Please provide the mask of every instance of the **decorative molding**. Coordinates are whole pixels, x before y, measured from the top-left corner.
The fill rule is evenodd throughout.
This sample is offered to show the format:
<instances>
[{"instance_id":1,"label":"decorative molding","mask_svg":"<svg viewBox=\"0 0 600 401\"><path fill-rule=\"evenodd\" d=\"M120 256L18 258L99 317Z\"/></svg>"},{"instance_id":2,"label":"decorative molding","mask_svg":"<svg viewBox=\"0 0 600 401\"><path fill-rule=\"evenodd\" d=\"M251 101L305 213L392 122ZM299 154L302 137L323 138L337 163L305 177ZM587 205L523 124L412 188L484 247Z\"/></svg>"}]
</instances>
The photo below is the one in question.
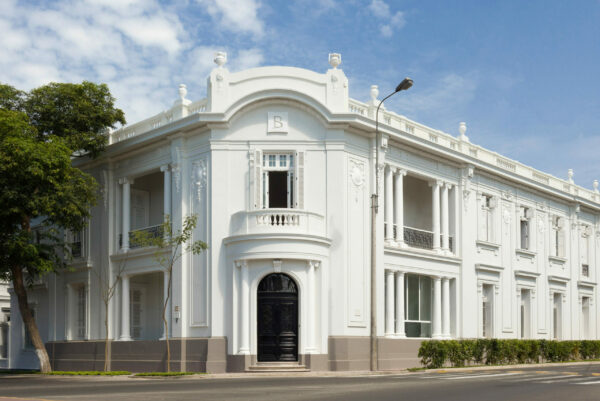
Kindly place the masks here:
<instances>
[{"instance_id":1,"label":"decorative molding","mask_svg":"<svg viewBox=\"0 0 600 401\"><path fill-rule=\"evenodd\" d=\"M172 167L173 175L174 180L177 193L180 193L181 189L181 175L182 151L180 147L175 147L175 162Z\"/></svg>"},{"instance_id":2,"label":"decorative molding","mask_svg":"<svg viewBox=\"0 0 600 401\"><path fill-rule=\"evenodd\" d=\"M349 161L350 162L349 175L350 180L353 185L353 189L354 201L357 202L359 201L359 197L363 191L364 186L365 182L365 163L360 161L356 159L350 158Z\"/></svg>"},{"instance_id":3,"label":"decorative molding","mask_svg":"<svg viewBox=\"0 0 600 401\"><path fill-rule=\"evenodd\" d=\"M207 180L207 166L205 160L201 159L193 163L193 167L192 178L194 180L194 184L196 189L196 195L197 201L201 201L202 197L202 189L206 188Z\"/></svg>"}]
</instances>

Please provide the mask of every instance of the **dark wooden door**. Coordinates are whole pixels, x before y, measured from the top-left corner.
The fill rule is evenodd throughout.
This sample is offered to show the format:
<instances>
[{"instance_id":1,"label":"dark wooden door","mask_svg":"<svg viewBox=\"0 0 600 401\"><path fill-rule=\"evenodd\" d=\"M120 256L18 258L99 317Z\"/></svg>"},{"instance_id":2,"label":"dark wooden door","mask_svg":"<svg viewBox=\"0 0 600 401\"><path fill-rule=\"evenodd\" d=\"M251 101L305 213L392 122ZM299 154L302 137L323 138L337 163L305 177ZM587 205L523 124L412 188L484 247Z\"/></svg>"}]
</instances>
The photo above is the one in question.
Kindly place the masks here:
<instances>
[{"instance_id":1,"label":"dark wooden door","mask_svg":"<svg viewBox=\"0 0 600 401\"><path fill-rule=\"evenodd\" d=\"M275 273L264 278L259 284L257 301L258 307L257 320L258 336L258 362L279 361L298 361L298 295L297 286L291 277L280 273Z\"/></svg>"}]
</instances>

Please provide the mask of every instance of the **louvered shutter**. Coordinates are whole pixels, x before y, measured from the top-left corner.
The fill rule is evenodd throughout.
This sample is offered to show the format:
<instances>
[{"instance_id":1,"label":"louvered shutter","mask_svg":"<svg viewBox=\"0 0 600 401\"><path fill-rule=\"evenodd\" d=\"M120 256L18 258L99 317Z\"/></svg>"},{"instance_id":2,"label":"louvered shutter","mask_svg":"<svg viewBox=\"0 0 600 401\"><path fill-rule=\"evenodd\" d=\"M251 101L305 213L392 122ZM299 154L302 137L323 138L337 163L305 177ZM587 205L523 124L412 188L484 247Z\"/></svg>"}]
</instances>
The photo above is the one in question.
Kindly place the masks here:
<instances>
[{"instance_id":1,"label":"louvered shutter","mask_svg":"<svg viewBox=\"0 0 600 401\"><path fill-rule=\"evenodd\" d=\"M559 228L557 238L558 243L557 246L558 255L556 256L563 257L564 257L566 253L565 246L565 230L561 228Z\"/></svg>"},{"instance_id":2,"label":"louvered shutter","mask_svg":"<svg viewBox=\"0 0 600 401\"><path fill-rule=\"evenodd\" d=\"M296 172L295 176L296 186L295 194L297 199L294 199L294 207L300 209L304 209L304 164L305 152L301 151L296 152Z\"/></svg>"},{"instance_id":3,"label":"louvered shutter","mask_svg":"<svg viewBox=\"0 0 600 401\"><path fill-rule=\"evenodd\" d=\"M252 185L253 197L253 201L254 209L260 209L263 207L262 198L263 193L262 188L262 163L263 165L262 156L262 151L258 150L255 150L254 170L252 173L253 179Z\"/></svg>"},{"instance_id":4,"label":"louvered shutter","mask_svg":"<svg viewBox=\"0 0 600 401\"><path fill-rule=\"evenodd\" d=\"M147 227L149 223L149 192L135 189L137 190L132 189L131 194L131 229L133 230Z\"/></svg>"},{"instance_id":5,"label":"louvered shutter","mask_svg":"<svg viewBox=\"0 0 600 401\"><path fill-rule=\"evenodd\" d=\"M86 286L82 285L77 288L77 337L80 339L84 339L86 336L86 316L87 312L86 291Z\"/></svg>"},{"instance_id":6,"label":"louvered shutter","mask_svg":"<svg viewBox=\"0 0 600 401\"><path fill-rule=\"evenodd\" d=\"M142 336L142 291L138 289L130 289L130 331L132 338L136 339L140 339Z\"/></svg>"}]
</instances>

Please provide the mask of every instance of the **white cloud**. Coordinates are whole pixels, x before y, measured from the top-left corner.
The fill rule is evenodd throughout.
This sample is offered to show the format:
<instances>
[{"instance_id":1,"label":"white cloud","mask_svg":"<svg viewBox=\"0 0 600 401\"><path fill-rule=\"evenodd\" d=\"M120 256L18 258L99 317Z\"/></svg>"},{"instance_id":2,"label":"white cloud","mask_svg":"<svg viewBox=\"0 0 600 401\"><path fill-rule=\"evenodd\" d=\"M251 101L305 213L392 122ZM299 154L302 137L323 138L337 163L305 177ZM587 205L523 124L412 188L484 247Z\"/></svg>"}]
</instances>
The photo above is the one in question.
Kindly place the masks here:
<instances>
[{"instance_id":1,"label":"white cloud","mask_svg":"<svg viewBox=\"0 0 600 401\"><path fill-rule=\"evenodd\" d=\"M431 113L435 113L439 115L452 113L453 111L463 107L469 103L474 98L477 87L477 81L476 74L465 75L465 76L454 73L449 73L436 80L433 84L421 90L417 87L411 90L410 95L402 96L396 99L403 109L402 113L418 114L424 112Z\"/></svg>"},{"instance_id":2,"label":"white cloud","mask_svg":"<svg viewBox=\"0 0 600 401\"><path fill-rule=\"evenodd\" d=\"M264 57L261 50L256 48L251 48L253 49L241 50L236 57L236 62L234 68L236 70L242 70L256 67L262 64L264 60Z\"/></svg>"},{"instance_id":3,"label":"white cloud","mask_svg":"<svg viewBox=\"0 0 600 401\"><path fill-rule=\"evenodd\" d=\"M370 11L377 17L380 18L387 18L390 13L389 5L382 0L372 0L369 6Z\"/></svg>"},{"instance_id":4,"label":"white cloud","mask_svg":"<svg viewBox=\"0 0 600 401\"><path fill-rule=\"evenodd\" d=\"M403 11L392 12L388 4L382 0L372 0L368 7L368 8L373 15L381 21L381 25L379 26L379 30L382 36L387 37L391 37L395 30L399 30L406 24L405 15Z\"/></svg>"},{"instance_id":5,"label":"white cloud","mask_svg":"<svg viewBox=\"0 0 600 401\"><path fill-rule=\"evenodd\" d=\"M63 82L78 82L85 80L107 83L117 100L117 106L125 110L128 123L133 123L169 107L178 96L177 89L179 83L186 83L190 89L189 98L195 100L205 96L206 77L214 66L213 57L215 50L227 50L230 56L229 68L250 68L261 64L264 58L260 48L249 48L239 51L231 46L212 46L207 38L190 37L187 33L193 30L185 26L181 14L183 10L171 5L164 5L156 0L61 0L41 4L27 1L0 0L0 80L25 91L52 81ZM245 8L240 1L241 18L256 16L257 3L245 2L255 9ZM256 17L256 23L248 25L256 32L261 32L262 26ZM227 16L236 13L226 4Z\"/></svg>"},{"instance_id":6,"label":"white cloud","mask_svg":"<svg viewBox=\"0 0 600 401\"><path fill-rule=\"evenodd\" d=\"M264 34L263 21L257 16L260 5L256 0L196 0L199 4L205 7L207 12L215 19L220 18L220 24L222 29L234 32L250 33L259 38Z\"/></svg>"}]
</instances>

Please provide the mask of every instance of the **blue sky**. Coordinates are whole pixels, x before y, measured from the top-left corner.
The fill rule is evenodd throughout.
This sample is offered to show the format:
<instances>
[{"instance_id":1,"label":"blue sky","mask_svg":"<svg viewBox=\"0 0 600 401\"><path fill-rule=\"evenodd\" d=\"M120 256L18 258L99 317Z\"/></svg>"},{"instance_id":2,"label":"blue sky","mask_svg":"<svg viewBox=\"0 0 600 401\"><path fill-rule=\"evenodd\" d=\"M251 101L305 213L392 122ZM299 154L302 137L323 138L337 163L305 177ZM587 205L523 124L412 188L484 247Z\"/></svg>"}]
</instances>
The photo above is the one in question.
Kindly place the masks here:
<instances>
[{"instance_id":1,"label":"blue sky","mask_svg":"<svg viewBox=\"0 0 600 401\"><path fill-rule=\"evenodd\" d=\"M367 101L371 84L379 85L382 96L407 75L414 79L415 87L392 98L386 107L435 128L457 136L459 121L466 121L471 141L564 179L568 168L575 169L575 182L590 189L592 180L600 177L600 0L555 1L551 0L488 1L362 0L177 0L170 2L151 0L62 0L52 1L0 0L0 80L26 90L51 81L80 81L84 79L108 83L131 123L168 108L177 96L178 83L187 83L190 100L205 97L206 77L213 65L213 51L226 50L229 56L228 69L237 70L265 65L290 65L325 72L328 52L342 53L342 67L350 80L350 97Z\"/></svg>"}]
</instances>

